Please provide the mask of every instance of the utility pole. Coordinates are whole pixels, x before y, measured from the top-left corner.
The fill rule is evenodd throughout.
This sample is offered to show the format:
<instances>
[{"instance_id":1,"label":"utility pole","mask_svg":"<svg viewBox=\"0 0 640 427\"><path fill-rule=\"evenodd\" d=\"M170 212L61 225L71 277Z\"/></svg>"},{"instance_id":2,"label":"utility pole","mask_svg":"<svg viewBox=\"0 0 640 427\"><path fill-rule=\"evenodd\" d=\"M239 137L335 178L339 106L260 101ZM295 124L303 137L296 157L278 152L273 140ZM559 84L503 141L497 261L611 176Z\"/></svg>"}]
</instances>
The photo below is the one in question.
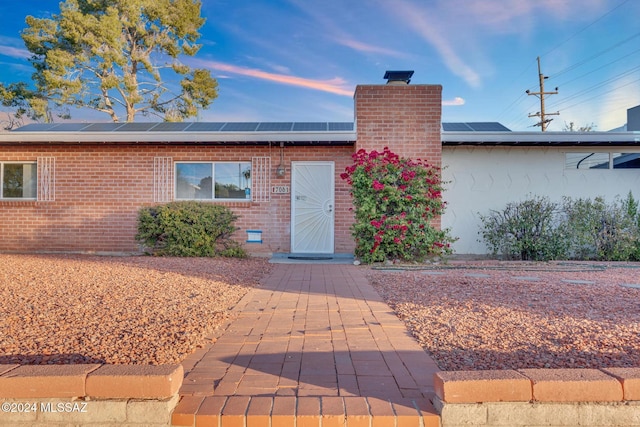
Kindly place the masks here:
<instances>
[{"instance_id":1,"label":"utility pole","mask_svg":"<svg viewBox=\"0 0 640 427\"><path fill-rule=\"evenodd\" d=\"M546 131L548 123L550 123L553 119L545 117L549 116L561 114L559 112L551 113L545 113L545 95L549 95L558 94L558 89L556 86L555 91L551 92L544 92L544 80L548 78L548 76L544 76L541 71L540 58L541 57L537 57L538 68L539 76L539 82L540 92L531 92L528 90L526 90L527 95L533 95L539 97L540 101L540 111L534 114L529 114L528 117L540 117L540 121L533 126L541 126L542 133Z\"/></svg>"}]
</instances>

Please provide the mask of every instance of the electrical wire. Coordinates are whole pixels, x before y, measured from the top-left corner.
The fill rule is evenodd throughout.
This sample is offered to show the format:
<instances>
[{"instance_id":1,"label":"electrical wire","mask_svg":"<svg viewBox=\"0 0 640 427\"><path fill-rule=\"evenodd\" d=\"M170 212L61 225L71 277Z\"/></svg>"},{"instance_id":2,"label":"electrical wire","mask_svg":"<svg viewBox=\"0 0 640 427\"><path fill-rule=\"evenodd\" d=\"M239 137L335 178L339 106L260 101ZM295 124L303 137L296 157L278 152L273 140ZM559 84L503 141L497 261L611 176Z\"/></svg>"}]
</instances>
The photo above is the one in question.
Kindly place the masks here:
<instances>
[{"instance_id":1,"label":"electrical wire","mask_svg":"<svg viewBox=\"0 0 640 427\"><path fill-rule=\"evenodd\" d=\"M635 53L640 52L640 49L637 49L624 55L599 67L588 72L580 76L574 78L570 80L559 83L557 83L557 86L564 86L569 84L584 77L597 71L601 70L622 60L628 60L630 55Z\"/></svg>"},{"instance_id":2,"label":"electrical wire","mask_svg":"<svg viewBox=\"0 0 640 427\"><path fill-rule=\"evenodd\" d=\"M625 44L640 36L640 32L631 36L612 45L596 54L569 66L549 77L549 79L556 78L577 68L611 51L612 50ZM616 6L611 9L558 44L551 49L544 53L541 57L545 57L599 22L629 2L631 0L624 0ZM514 107L523 103L525 96L521 94L498 114L498 119L501 119L506 113L515 111ZM612 64L620 60L628 57L628 55L610 62L599 68L563 83L565 85ZM510 121L506 122L516 124L508 127L516 127L531 117L523 117L514 122ZM520 78L532 65L528 65L525 69L516 79ZM569 99L573 99L582 95L575 94ZM531 91L536 91L537 87L528 89ZM600 88L600 84L595 86ZM579 92L582 93L589 90ZM556 105L560 105L559 101ZM623 76L618 77L623 79ZM636 52L640 49L632 52Z\"/></svg>"},{"instance_id":3,"label":"electrical wire","mask_svg":"<svg viewBox=\"0 0 640 427\"><path fill-rule=\"evenodd\" d=\"M625 0L619 4L615 7L611 9L607 12L594 21L584 27L557 45L553 48L540 56L545 57L578 35L594 25L618 9L622 6L631 0Z\"/></svg>"},{"instance_id":4,"label":"electrical wire","mask_svg":"<svg viewBox=\"0 0 640 427\"><path fill-rule=\"evenodd\" d=\"M634 73L635 71L640 70L640 65L631 69L591 86L580 91L572 95L561 100L556 102L552 102L548 104L549 108L556 109L565 103L580 97L585 94L589 93L606 85L615 82L624 78Z\"/></svg>"},{"instance_id":5,"label":"electrical wire","mask_svg":"<svg viewBox=\"0 0 640 427\"><path fill-rule=\"evenodd\" d=\"M614 49L630 41L639 36L640 36L640 32L639 32L619 42L614 44L591 56L556 73L550 76L549 75L549 79L556 78L559 76L579 67L592 60L598 57L611 52Z\"/></svg>"}]
</instances>

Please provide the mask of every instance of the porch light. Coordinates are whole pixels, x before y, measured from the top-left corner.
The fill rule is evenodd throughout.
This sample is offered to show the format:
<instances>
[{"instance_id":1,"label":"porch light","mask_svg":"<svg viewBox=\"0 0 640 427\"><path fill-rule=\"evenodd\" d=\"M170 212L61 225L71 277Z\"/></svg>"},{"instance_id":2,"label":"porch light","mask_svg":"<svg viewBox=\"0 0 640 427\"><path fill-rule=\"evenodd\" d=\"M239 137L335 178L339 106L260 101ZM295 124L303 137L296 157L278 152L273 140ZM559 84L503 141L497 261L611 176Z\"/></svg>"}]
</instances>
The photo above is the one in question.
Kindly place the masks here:
<instances>
[{"instance_id":1,"label":"porch light","mask_svg":"<svg viewBox=\"0 0 640 427\"><path fill-rule=\"evenodd\" d=\"M413 70L401 71L393 71L387 70L383 78L387 80L387 84L397 84L395 85L409 84L412 76L414 72Z\"/></svg>"},{"instance_id":2,"label":"porch light","mask_svg":"<svg viewBox=\"0 0 640 427\"><path fill-rule=\"evenodd\" d=\"M276 169L276 176L279 177L284 177L286 172L286 170L283 164L284 146L284 142L280 142L280 162Z\"/></svg>"}]
</instances>

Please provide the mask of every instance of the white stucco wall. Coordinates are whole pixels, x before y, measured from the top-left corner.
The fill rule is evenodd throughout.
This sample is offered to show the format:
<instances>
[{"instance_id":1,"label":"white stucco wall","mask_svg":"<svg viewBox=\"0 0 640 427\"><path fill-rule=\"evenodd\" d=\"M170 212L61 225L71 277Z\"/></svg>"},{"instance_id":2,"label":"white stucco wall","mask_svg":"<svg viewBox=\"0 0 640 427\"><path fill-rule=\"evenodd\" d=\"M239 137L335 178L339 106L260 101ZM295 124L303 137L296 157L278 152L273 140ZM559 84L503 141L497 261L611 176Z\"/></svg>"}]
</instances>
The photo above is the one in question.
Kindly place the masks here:
<instances>
[{"instance_id":1,"label":"white stucco wall","mask_svg":"<svg viewBox=\"0 0 640 427\"><path fill-rule=\"evenodd\" d=\"M624 197L631 190L636 198L640 200L640 169L593 169L589 170L565 169L565 152L640 152L640 148L619 147L596 148L587 146L577 147L502 147L444 146L442 156L444 181L448 181L443 197L448 204L442 219L442 227L451 228L453 235L460 239L452 246L457 254L483 254L487 252L486 246L478 241L481 224L478 213L486 214L492 209L497 210L503 208L508 202L525 200L529 195L546 195L553 201L561 201L563 196L588 197L604 196L608 202L619 196Z\"/></svg>"}]
</instances>

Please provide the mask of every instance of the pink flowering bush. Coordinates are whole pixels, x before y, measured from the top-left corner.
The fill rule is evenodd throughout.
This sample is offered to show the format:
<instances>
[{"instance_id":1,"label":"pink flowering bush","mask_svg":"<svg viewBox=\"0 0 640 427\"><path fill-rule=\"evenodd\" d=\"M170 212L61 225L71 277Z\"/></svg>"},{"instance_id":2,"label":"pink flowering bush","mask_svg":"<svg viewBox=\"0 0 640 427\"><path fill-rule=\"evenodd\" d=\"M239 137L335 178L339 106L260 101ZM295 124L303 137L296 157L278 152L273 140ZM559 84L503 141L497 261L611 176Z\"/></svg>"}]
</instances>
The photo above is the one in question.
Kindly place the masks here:
<instances>
[{"instance_id":1,"label":"pink flowering bush","mask_svg":"<svg viewBox=\"0 0 640 427\"><path fill-rule=\"evenodd\" d=\"M431 220L443 213L445 205L441 197L442 188L439 170L423 161L401 158L386 147L382 152L360 150L353 155L354 164L348 167L341 177L351 185L356 220L351 230L356 242L355 254L362 262L369 263L389 260L422 261L429 256L439 256L451 253L450 244L454 239L450 237L447 230L439 230L430 225Z\"/></svg>"}]
</instances>

